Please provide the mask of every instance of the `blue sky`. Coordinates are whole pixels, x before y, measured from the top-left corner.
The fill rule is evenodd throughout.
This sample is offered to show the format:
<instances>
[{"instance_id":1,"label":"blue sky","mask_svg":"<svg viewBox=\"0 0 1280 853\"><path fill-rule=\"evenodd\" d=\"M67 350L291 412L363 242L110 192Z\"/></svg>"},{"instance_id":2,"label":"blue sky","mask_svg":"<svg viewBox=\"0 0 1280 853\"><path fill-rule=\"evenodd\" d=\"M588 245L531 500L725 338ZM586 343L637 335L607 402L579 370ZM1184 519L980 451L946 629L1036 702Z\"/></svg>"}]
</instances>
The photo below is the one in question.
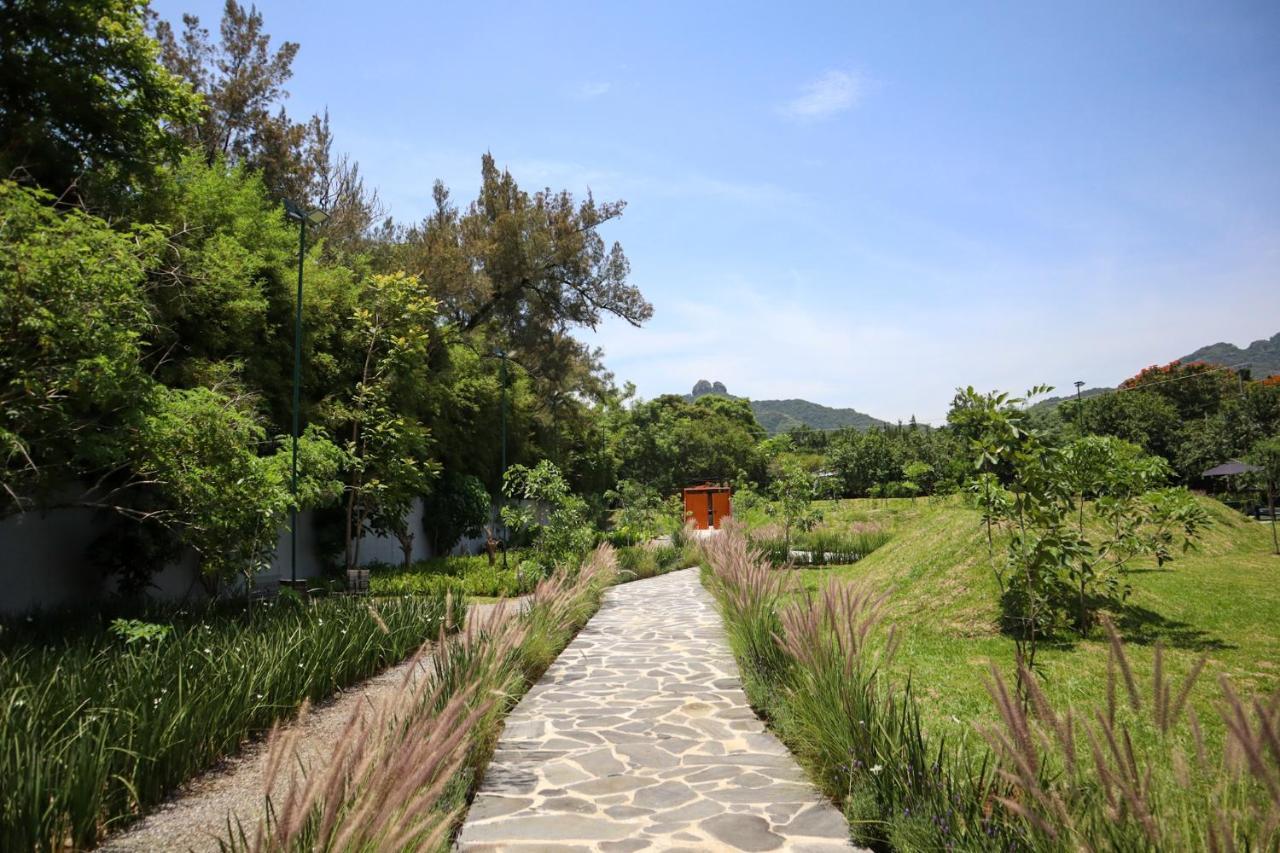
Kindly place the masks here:
<instances>
[{"instance_id":1,"label":"blue sky","mask_svg":"<svg viewBox=\"0 0 1280 853\"><path fill-rule=\"evenodd\" d=\"M640 331L613 322L584 337L606 349L606 365L645 396L687 391L699 377L726 382L731 392L756 398L801 397L882 417L939 421L957 385L1019 390L1036 383L1105 385L1219 339L1245 345L1280 328L1280 3L725 4L312 2L259 4L273 37L301 42L288 108L298 117L329 107L338 145L353 155L398 220L416 220L428 212L432 181L441 177L460 201L475 195L481 152L490 151L529 190L544 186L628 201L627 213L605 235L624 244L636 283L655 306L654 319ZM170 20L189 10L215 29L220 3L164 0L154 8Z\"/></svg>"}]
</instances>

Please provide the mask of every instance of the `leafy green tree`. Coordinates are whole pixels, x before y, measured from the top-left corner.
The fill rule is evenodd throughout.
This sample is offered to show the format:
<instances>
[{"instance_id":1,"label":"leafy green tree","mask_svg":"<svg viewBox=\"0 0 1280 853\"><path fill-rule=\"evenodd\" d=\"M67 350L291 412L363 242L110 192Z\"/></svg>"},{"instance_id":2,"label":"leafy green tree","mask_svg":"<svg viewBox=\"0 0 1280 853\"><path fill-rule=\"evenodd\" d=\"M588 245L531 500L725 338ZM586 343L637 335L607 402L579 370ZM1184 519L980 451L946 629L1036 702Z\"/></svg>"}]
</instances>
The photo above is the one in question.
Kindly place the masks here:
<instances>
[{"instance_id":1,"label":"leafy green tree","mask_svg":"<svg viewBox=\"0 0 1280 853\"><path fill-rule=\"evenodd\" d=\"M1149 367L1120 384L1122 390L1140 389L1167 399L1184 419L1201 418L1218 412L1224 399L1236 389L1239 381L1235 373L1204 362L1185 363L1174 361L1166 365Z\"/></svg>"},{"instance_id":2,"label":"leafy green tree","mask_svg":"<svg viewBox=\"0 0 1280 853\"><path fill-rule=\"evenodd\" d=\"M144 269L158 251L159 235L150 227L119 233L104 221L78 210L55 211L47 194L6 181L0 182L0 329L0 451L4 457L2 515L29 508L75 478L89 478L98 483L80 502L106 506L120 490L120 480L109 476L127 463L128 451L120 436L143 404L150 379L141 368L142 341L150 326L143 290Z\"/></svg>"},{"instance_id":3,"label":"leafy green tree","mask_svg":"<svg viewBox=\"0 0 1280 853\"><path fill-rule=\"evenodd\" d=\"M149 342L158 362L158 376L168 384L183 386L198 384L210 363L239 361L250 385L266 390L272 400L288 399L292 367L291 321L296 264L297 232L287 226L278 202L270 200L258 177L220 161L210 165L190 154L158 176L151 191L138 205L138 213L169 233L161 255L149 269L148 286L155 323ZM281 427L288 423L286 412L272 421Z\"/></svg>"},{"instance_id":4,"label":"leafy green tree","mask_svg":"<svg viewBox=\"0 0 1280 853\"><path fill-rule=\"evenodd\" d=\"M630 479L623 479L618 482L615 488L605 493L605 498L615 506L613 517L614 530L626 538L629 544L651 537L656 533L663 510L663 501L657 490Z\"/></svg>"},{"instance_id":5,"label":"leafy green tree","mask_svg":"<svg viewBox=\"0 0 1280 853\"><path fill-rule=\"evenodd\" d=\"M1149 452L1167 458L1172 458L1182 420L1176 405L1167 397L1150 390L1139 389L1118 393L1101 394L1084 400L1081 420L1086 433L1114 436L1141 446Z\"/></svg>"},{"instance_id":6,"label":"leafy green tree","mask_svg":"<svg viewBox=\"0 0 1280 853\"><path fill-rule=\"evenodd\" d=\"M783 525L785 550L790 553L792 531L809 531L821 521L823 513L813 505L816 492L816 483L813 474L790 458L781 462L781 470L770 485L771 502L765 506L770 515L780 518Z\"/></svg>"},{"instance_id":7,"label":"leafy green tree","mask_svg":"<svg viewBox=\"0 0 1280 853\"><path fill-rule=\"evenodd\" d=\"M279 195L306 200L300 191L306 182L302 161L308 126L292 122L281 106L299 44L286 41L273 51L261 14L255 7L247 9L233 0L226 0L216 44L195 15L184 15L180 37L166 21L156 21L155 30L163 65L201 96L202 110L186 122L174 123L174 131L186 146L201 151L208 163L224 160L260 171L267 186Z\"/></svg>"},{"instance_id":8,"label":"leafy green tree","mask_svg":"<svg viewBox=\"0 0 1280 853\"><path fill-rule=\"evenodd\" d=\"M433 554L439 555L448 553L461 538L479 536L490 517L492 501L482 482L475 476L458 473L447 468L423 499L423 527Z\"/></svg>"},{"instance_id":9,"label":"leafy green tree","mask_svg":"<svg viewBox=\"0 0 1280 853\"><path fill-rule=\"evenodd\" d=\"M996 568L1007 627L1014 636L1019 662L1032 670L1041 641L1067 625L1073 610L1076 630L1082 634L1090 628L1102 592L1110 601L1119 589L1119 579L1135 559L1151 555L1161 566L1174 557L1171 546L1180 538L1184 549L1194 542L1208 517L1186 490L1156 489L1168 472L1165 462L1143 455L1137 447L1110 439L1086 438L1068 446L1032 427L1022 398L1012 399L1006 394L977 394L971 387L961 392L976 478L975 486L989 531L999 526L1009 539L1004 566ZM1090 494L1094 520L1086 519L1081 498ZM1028 397L1048 390L1042 386L1029 392Z\"/></svg>"},{"instance_id":10,"label":"leafy green tree","mask_svg":"<svg viewBox=\"0 0 1280 853\"><path fill-rule=\"evenodd\" d=\"M765 459L757 446L758 424L754 429L737 414L729 414L717 407L692 403L677 395L666 395L640 403L620 415L611 430L611 442L620 468L632 479L654 488L661 494L673 494L689 482L701 480L727 480L740 472L748 479L759 482L765 478Z\"/></svg>"},{"instance_id":11,"label":"leafy green tree","mask_svg":"<svg viewBox=\"0 0 1280 853\"><path fill-rule=\"evenodd\" d=\"M266 433L240 401L205 388L174 390L156 387L150 410L136 433L135 464L148 477L173 515L169 522L178 532L180 541L198 553L202 573L211 588L239 574L249 577L270 563L280 529L291 505L290 484L291 456L286 448L263 456L259 452L266 444ZM314 428L299 441L299 508L316 506L340 494L339 470L344 460L341 451Z\"/></svg>"},{"instance_id":12,"label":"leafy green tree","mask_svg":"<svg viewBox=\"0 0 1280 853\"><path fill-rule=\"evenodd\" d=\"M568 192L541 191L531 194L521 189L509 172L499 169L491 154L482 158L480 196L463 211L451 203L447 189L438 183L435 190L436 210L419 226L410 230L401 252L400 264L431 282L443 314L461 335L484 334L488 346L505 350L540 383L555 388L565 387L572 378L582 379L581 366L593 359L593 353L569 334L574 327L596 327L605 316L617 316L638 327L650 318L653 309L627 280L629 265L620 245L607 246L599 229L622 214L624 202L598 203L590 196L578 204Z\"/></svg>"},{"instance_id":13,"label":"leafy green tree","mask_svg":"<svg viewBox=\"0 0 1280 853\"><path fill-rule=\"evenodd\" d=\"M555 465L545 460L531 468L521 465L512 466L507 472L504 484L504 495L521 503L503 505L502 517L505 524L516 531L530 534L532 538L532 562L543 575L549 574L556 566L576 566L592 545L593 535L588 523L586 502L571 491L568 483Z\"/></svg>"},{"instance_id":14,"label":"leafy green tree","mask_svg":"<svg viewBox=\"0 0 1280 853\"><path fill-rule=\"evenodd\" d=\"M346 494L345 549L348 570L359 564L359 543L367 529L393 533L403 539L408 535L406 518L413 498L426 493L439 467L430 458L429 430L412 415L409 401L422 387L430 335L437 305L417 276L398 274L368 276L363 282L350 322L348 345L358 364L352 389L327 402L326 419L343 438L351 461Z\"/></svg>"},{"instance_id":15,"label":"leafy green tree","mask_svg":"<svg viewBox=\"0 0 1280 853\"><path fill-rule=\"evenodd\" d=\"M1280 434L1280 375L1275 382L1249 382L1244 385L1243 392L1230 396L1224 401L1220 415L1223 446L1229 450L1225 455L1215 460L1215 464L1227 458L1239 456L1249 450L1257 442Z\"/></svg>"},{"instance_id":16,"label":"leafy green tree","mask_svg":"<svg viewBox=\"0 0 1280 853\"><path fill-rule=\"evenodd\" d=\"M902 471L902 448L896 444L886 431L874 429L863 433L855 431L843 432L831 441L827 455L828 464L843 482L845 494L857 496L868 495L873 486L882 486L897 481Z\"/></svg>"},{"instance_id":17,"label":"leafy green tree","mask_svg":"<svg viewBox=\"0 0 1280 853\"><path fill-rule=\"evenodd\" d=\"M198 99L183 82L157 62L158 47L145 31L146 4L140 0L77 0L68 3L49 0L13 0L0 5L0 29L5 42L0 54L0 175L21 174L56 194L96 201L107 195L117 197L177 153L177 143L166 128L187 121L197 110Z\"/></svg>"},{"instance_id":18,"label":"leafy green tree","mask_svg":"<svg viewBox=\"0 0 1280 853\"><path fill-rule=\"evenodd\" d=\"M915 496L921 492L932 477L932 467L927 463L920 460L915 460L904 465L902 470L904 478L902 485L914 502Z\"/></svg>"}]
</instances>

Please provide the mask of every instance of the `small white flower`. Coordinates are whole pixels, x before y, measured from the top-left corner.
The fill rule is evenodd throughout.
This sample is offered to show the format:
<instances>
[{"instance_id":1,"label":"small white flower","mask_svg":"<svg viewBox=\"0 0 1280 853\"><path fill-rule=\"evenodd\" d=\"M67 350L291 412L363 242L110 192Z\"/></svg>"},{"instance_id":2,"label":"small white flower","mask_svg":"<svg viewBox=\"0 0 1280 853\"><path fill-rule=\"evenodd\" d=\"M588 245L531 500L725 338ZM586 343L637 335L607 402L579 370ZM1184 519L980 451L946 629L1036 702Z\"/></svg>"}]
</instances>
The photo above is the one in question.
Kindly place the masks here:
<instances>
[{"instance_id":1,"label":"small white flower","mask_svg":"<svg viewBox=\"0 0 1280 853\"><path fill-rule=\"evenodd\" d=\"M203 651L207 654L211 656L212 652L211 648L207 647Z\"/></svg>"},{"instance_id":2,"label":"small white flower","mask_svg":"<svg viewBox=\"0 0 1280 853\"><path fill-rule=\"evenodd\" d=\"M256 693L256 698L260 700L264 698L264 694L260 693Z\"/></svg>"},{"instance_id":3,"label":"small white flower","mask_svg":"<svg viewBox=\"0 0 1280 853\"><path fill-rule=\"evenodd\" d=\"M869 768L870 772L878 776L884 769L882 765L877 764Z\"/></svg>"}]
</instances>

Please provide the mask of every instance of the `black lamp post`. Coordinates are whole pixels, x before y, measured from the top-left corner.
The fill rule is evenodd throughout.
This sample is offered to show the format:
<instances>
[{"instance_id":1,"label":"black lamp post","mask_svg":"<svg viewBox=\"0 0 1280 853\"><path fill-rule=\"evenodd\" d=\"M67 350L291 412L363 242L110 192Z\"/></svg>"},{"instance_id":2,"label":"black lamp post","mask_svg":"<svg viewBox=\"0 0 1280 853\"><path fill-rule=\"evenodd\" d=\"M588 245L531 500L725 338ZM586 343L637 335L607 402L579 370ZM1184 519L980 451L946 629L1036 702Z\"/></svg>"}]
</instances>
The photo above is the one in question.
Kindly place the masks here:
<instances>
[{"instance_id":1,"label":"black lamp post","mask_svg":"<svg viewBox=\"0 0 1280 853\"><path fill-rule=\"evenodd\" d=\"M1083 413L1081 393L1081 389L1085 381L1078 380L1073 383L1076 389L1077 401L1077 426L1083 436Z\"/></svg>"},{"instance_id":2,"label":"black lamp post","mask_svg":"<svg viewBox=\"0 0 1280 853\"><path fill-rule=\"evenodd\" d=\"M499 350L497 354L500 358L501 406L501 470L499 496L499 507L500 513L504 500L505 476L507 469L507 355L505 350ZM502 552L503 564L503 571L507 570L507 545L506 526L504 521L504 536Z\"/></svg>"},{"instance_id":3,"label":"black lamp post","mask_svg":"<svg viewBox=\"0 0 1280 853\"><path fill-rule=\"evenodd\" d=\"M302 326L303 273L305 255L306 229L308 223L318 226L329 218L328 214L318 209L305 211L292 201L285 200L284 205L287 218L299 223L299 252L294 337L294 358L292 392L292 460L291 489L292 498L291 509L291 587L296 587L297 527L298 497L298 449L299 435Z\"/></svg>"}]
</instances>

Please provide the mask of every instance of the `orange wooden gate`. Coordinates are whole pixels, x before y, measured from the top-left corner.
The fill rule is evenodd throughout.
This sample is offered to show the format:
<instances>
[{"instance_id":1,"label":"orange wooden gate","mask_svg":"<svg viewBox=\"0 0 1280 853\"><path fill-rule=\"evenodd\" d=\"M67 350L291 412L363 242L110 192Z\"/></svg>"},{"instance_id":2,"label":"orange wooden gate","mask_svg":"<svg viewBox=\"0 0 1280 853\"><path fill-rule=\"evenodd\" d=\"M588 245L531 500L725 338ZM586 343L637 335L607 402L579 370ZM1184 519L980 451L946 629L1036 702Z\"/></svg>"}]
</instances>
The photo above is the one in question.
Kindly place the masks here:
<instances>
[{"instance_id":1,"label":"orange wooden gate","mask_svg":"<svg viewBox=\"0 0 1280 853\"><path fill-rule=\"evenodd\" d=\"M697 529L702 530L720 527L724 518L731 516L731 503L730 490L728 486L717 484L705 484L686 488L683 493L686 520L692 522Z\"/></svg>"}]
</instances>

